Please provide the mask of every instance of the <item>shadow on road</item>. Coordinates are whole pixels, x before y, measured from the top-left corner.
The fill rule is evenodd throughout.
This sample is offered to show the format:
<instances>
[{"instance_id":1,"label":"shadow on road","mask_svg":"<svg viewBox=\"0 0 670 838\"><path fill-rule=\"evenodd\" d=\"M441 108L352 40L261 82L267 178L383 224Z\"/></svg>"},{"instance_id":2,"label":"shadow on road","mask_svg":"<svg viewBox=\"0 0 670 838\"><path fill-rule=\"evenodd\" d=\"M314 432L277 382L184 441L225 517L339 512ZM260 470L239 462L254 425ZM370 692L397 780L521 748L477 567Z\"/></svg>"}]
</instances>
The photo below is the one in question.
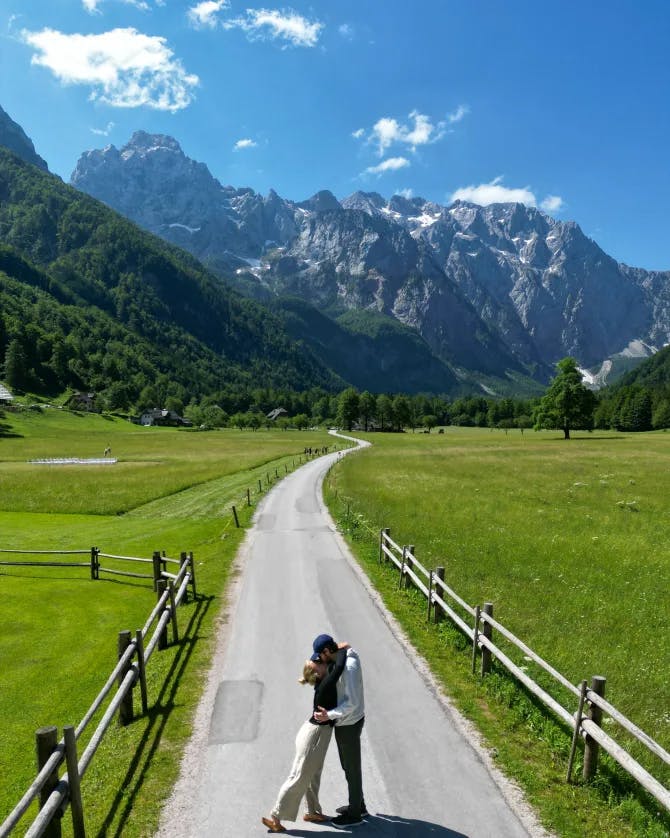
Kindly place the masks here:
<instances>
[{"instance_id":1,"label":"shadow on road","mask_svg":"<svg viewBox=\"0 0 670 838\"><path fill-rule=\"evenodd\" d=\"M357 835L364 836L370 835L403 838L470 838L468 835L441 825L420 820L378 813L380 814L370 815L363 823L347 829L339 829L325 825L317 831L298 828L287 827L285 835L296 836L303 838L320 838L327 836Z\"/></svg>"}]
</instances>

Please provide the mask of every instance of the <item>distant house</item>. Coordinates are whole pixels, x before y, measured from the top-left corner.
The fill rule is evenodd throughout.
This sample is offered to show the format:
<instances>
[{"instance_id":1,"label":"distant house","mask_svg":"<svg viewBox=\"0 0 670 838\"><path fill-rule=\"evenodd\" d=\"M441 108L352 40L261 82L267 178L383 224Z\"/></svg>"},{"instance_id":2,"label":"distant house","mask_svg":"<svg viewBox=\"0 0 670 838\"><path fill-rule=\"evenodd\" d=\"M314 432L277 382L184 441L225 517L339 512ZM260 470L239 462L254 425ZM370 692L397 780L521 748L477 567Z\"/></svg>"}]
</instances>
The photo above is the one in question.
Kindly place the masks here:
<instances>
[{"instance_id":1,"label":"distant house","mask_svg":"<svg viewBox=\"0 0 670 838\"><path fill-rule=\"evenodd\" d=\"M192 425L190 421L180 416L174 411L166 409L153 408L143 412L140 417L140 424L144 426L168 426L175 427Z\"/></svg>"},{"instance_id":2,"label":"distant house","mask_svg":"<svg viewBox=\"0 0 670 838\"><path fill-rule=\"evenodd\" d=\"M267 418L273 421L277 419L281 416L287 416L289 412L282 407L278 407L271 411L267 414Z\"/></svg>"},{"instance_id":3,"label":"distant house","mask_svg":"<svg viewBox=\"0 0 670 838\"><path fill-rule=\"evenodd\" d=\"M12 394L4 385L0 384L0 404L11 404L14 398Z\"/></svg>"},{"instance_id":4,"label":"distant house","mask_svg":"<svg viewBox=\"0 0 670 838\"><path fill-rule=\"evenodd\" d=\"M65 407L71 410L91 412L99 412L96 403L96 395L94 392L90 393L74 392L65 403Z\"/></svg>"}]
</instances>

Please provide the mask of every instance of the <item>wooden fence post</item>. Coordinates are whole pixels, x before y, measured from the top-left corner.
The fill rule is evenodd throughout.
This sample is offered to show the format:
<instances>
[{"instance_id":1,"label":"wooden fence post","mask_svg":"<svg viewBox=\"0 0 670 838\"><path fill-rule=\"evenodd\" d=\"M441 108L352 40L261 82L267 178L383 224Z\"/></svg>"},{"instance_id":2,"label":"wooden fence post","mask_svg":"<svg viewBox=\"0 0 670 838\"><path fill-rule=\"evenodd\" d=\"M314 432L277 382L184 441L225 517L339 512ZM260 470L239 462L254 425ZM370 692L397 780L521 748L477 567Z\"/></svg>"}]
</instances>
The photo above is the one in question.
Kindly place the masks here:
<instances>
[{"instance_id":1,"label":"wooden fence post","mask_svg":"<svg viewBox=\"0 0 670 838\"><path fill-rule=\"evenodd\" d=\"M475 608L475 612L473 634L472 663L472 673L475 674L476 664L476 658L478 645L480 617L481 609L478 604Z\"/></svg>"},{"instance_id":2,"label":"wooden fence post","mask_svg":"<svg viewBox=\"0 0 670 838\"><path fill-rule=\"evenodd\" d=\"M402 588L405 569L407 547L403 545L402 550L402 559L401 563L399 581L398 585L399 589Z\"/></svg>"},{"instance_id":3,"label":"wooden fence post","mask_svg":"<svg viewBox=\"0 0 670 838\"><path fill-rule=\"evenodd\" d=\"M433 585L434 571L430 569L429 576L428 604L427 609L427 622L430 622L432 603Z\"/></svg>"},{"instance_id":4,"label":"wooden fence post","mask_svg":"<svg viewBox=\"0 0 670 838\"><path fill-rule=\"evenodd\" d=\"M58 743L57 736L57 729L54 725L40 728L36 732L36 746L38 773L42 770ZM40 809L45 805L51 793L59 783L57 767L51 774L40 791L39 804ZM54 818L42 834L48 838L61 838L61 824L60 819Z\"/></svg>"},{"instance_id":5,"label":"wooden fence post","mask_svg":"<svg viewBox=\"0 0 670 838\"><path fill-rule=\"evenodd\" d=\"M580 687L580 695L579 699L578 710L574 720L574 729L566 776L566 782L570 783L578 739L579 739L586 693L587 688L587 684L586 680L582 680Z\"/></svg>"},{"instance_id":6,"label":"wooden fence post","mask_svg":"<svg viewBox=\"0 0 670 838\"><path fill-rule=\"evenodd\" d=\"M63 728L69 792L69 802L72 820L74 838L85 838L85 827L81 792L75 731L74 726L70 725Z\"/></svg>"},{"instance_id":7,"label":"wooden fence post","mask_svg":"<svg viewBox=\"0 0 670 838\"><path fill-rule=\"evenodd\" d=\"M380 539L379 560L380 564L385 563L388 559L382 548L384 541L384 537L390 537L390 528L382 528L380 531Z\"/></svg>"},{"instance_id":8,"label":"wooden fence post","mask_svg":"<svg viewBox=\"0 0 670 838\"><path fill-rule=\"evenodd\" d=\"M410 571L414 569L414 563L413 558L415 555L415 545L408 545L407 549L408 555L406 556L407 560L407 567ZM407 589L415 586L409 574L405 573L405 588Z\"/></svg>"},{"instance_id":9,"label":"wooden fence post","mask_svg":"<svg viewBox=\"0 0 670 838\"><path fill-rule=\"evenodd\" d=\"M192 550L188 555L189 555L190 570L192 590L193 596L195 600L197 595L196 590L196 578L195 573L194 558Z\"/></svg>"},{"instance_id":10,"label":"wooden fence post","mask_svg":"<svg viewBox=\"0 0 670 838\"><path fill-rule=\"evenodd\" d=\"M173 636L173 643L178 643L179 639L179 635L177 617L177 613L174 584L172 580L168 580L168 588L170 605Z\"/></svg>"},{"instance_id":11,"label":"wooden fence post","mask_svg":"<svg viewBox=\"0 0 670 838\"><path fill-rule=\"evenodd\" d=\"M440 623L444 618L444 613L442 607L437 603L435 603L434 612L434 623ZM442 566L438 566L435 571L437 578L442 582L444 582L445 572L445 568ZM436 593L437 591L437 584L436 586Z\"/></svg>"},{"instance_id":12,"label":"wooden fence post","mask_svg":"<svg viewBox=\"0 0 670 838\"><path fill-rule=\"evenodd\" d=\"M154 585L154 591L156 591L158 582L161 578L162 564L162 559L160 551L154 551L152 556Z\"/></svg>"},{"instance_id":13,"label":"wooden fence post","mask_svg":"<svg viewBox=\"0 0 670 838\"><path fill-rule=\"evenodd\" d=\"M234 519L236 528L239 528L240 525L235 505L233 505L232 508L233 517Z\"/></svg>"},{"instance_id":14,"label":"wooden fence post","mask_svg":"<svg viewBox=\"0 0 670 838\"><path fill-rule=\"evenodd\" d=\"M250 490L248 487L246 491L247 502L247 506L251 506L250 494Z\"/></svg>"},{"instance_id":15,"label":"wooden fence post","mask_svg":"<svg viewBox=\"0 0 670 838\"><path fill-rule=\"evenodd\" d=\"M482 647L481 672L482 677L490 671L492 657L491 652L487 647ZM483 624L482 631L483 636L489 640L491 640L493 635L493 630L491 624L485 621ZM485 614L492 617L493 615L493 603L489 602L485 602L482 609Z\"/></svg>"},{"instance_id":16,"label":"wooden fence post","mask_svg":"<svg viewBox=\"0 0 670 838\"><path fill-rule=\"evenodd\" d=\"M99 577L99 549L96 547L91 547L91 579L96 581Z\"/></svg>"},{"instance_id":17,"label":"wooden fence post","mask_svg":"<svg viewBox=\"0 0 670 838\"><path fill-rule=\"evenodd\" d=\"M159 650L165 650L168 646L167 626L166 625L160 633L157 646ZM157 600L160 600L167 589L167 581L164 579L159 579L157 583ZM162 614L158 617L162 616Z\"/></svg>"},{"instance_id":18,"label":"wooden fence post","mask_svg":"<svg viewBox=\"0 0 670 838\"><path fill-rule=\"evenodd\" d=\"M119 710L118 721L120 725L124 726L130 723L133 718L133 709L132 690L128 690L119 706ZM119 632L117 644L118 660L122 657L131 642L131 633L128 629ZM128 672L132 669L129 661L126 666L119 672L118 681L119 686L121 685Z\"/></svg>"},{"instance_id":19,"label":"wooden fence post","mask_svg":"<svg viewBox=\"0 0 670 838\"><path fill-rule=\"evenodd\" d=\"M136 641L137 661L140 689L142 708L143 715L148 712L148 698L145 663L144 646L142 630L138 629L136 632Z\"/></svg>"},{"instance_id":20,"label":"wooden fence post","mask_svg":"<svg viewBox=\"0 0 670 838\"><path fill-rule=\"evenodd\" d=\"M184 551L180 551L180 571L183 565L187 563L188 559L187 553ZM182 601L187 604L188 600L188 586L185 591L184 596Z\"/></svg>"},{"instance_id":21,"label":"wooden fence post","mask_svg":"<svg viewBox=\"0 0 670 838\"><path fill-rule=\"evenodd\" d=\"M262 493L262 483L260 478L258 481L258 490L259 494Z\"/></svg>"},{"instance_id":22,"label":"wooden fence post","mask_svg":"<svg viewBox=\"0 0 670 838\"><path fill-rule=\"evenodd\" d=\"M593 778L597 770L599 749L599 744L587 734L585 738L585 746L583 768L583 779L587 781ZM591 690L599 696L604 697L605 692L606 678L601 676L592 676L591 683ZM602 709L594 704L590 704L589 717L597 726L601 727L602 717Z\"/></svg>"}]
</instances>

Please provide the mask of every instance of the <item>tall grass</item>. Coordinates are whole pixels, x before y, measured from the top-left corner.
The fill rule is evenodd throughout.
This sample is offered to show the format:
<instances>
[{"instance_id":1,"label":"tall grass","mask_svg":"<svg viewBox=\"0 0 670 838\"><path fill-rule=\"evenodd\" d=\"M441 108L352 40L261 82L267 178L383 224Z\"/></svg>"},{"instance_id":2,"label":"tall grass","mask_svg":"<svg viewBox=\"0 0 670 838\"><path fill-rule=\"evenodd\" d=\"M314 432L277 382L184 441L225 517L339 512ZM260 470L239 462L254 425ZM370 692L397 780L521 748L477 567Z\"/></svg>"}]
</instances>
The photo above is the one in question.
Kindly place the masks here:
<instances>
[{"instance_id":1,"label":"tall grass","mask_svg":"<svg viewBox=\"0 0 670 838\"><path fill-rule=\"evenodd\" d=\"M669 552L670 436L662 433L623 436L618 434L579 435L567 442L550 433L484 431L448 428L445 434L370 435L374 446L339 464L331 483L372 530L389 526L396 542L415 544L418 558L427 568L445 564L447 582L471 604L494 601L496 617L575 683L596 673L607 677L607 697L666 748L670 748L670 645L667 641L670 624ZM649 826L636 834L666 834L666 827ZM656 775L668 782L670 772L655 764ZM579 835L579 827L571 827L564 834ZM532 712L533 724L538 724L538 714ZM556 811L556 799L549 804Z\"/></svg>"},{"instance_id":2,"label":"tall grass","mask_svg":"<svg viewBox=\"0 0 670 838\"><path fill-rule=\"evenodd\" d=\"M155 549L174 557L184 550L195 552L199 599L180 608L180 642L152 658L149 673L149 714L108 735L84 780L84 802L90 834L131 836L150 835L157 824L161 802L170 792L211 655L215 629L231 564L244 530L234 528L230 505L236 502L243 527L249 522L252 510L246 506L246 487L257 501L259 479L264 487L292 468L305 447L332 445L332 438L321 432L240 431L232 430L203 433L141 428L122 421L50 410L40 413L5 414L4 425L11 424L11 435L0 438L0 547L14 549L85 549L97 545L103 552L150 557ZM91 581L86 569L0 568L0 669L3 678L0 693L0 774L0 822L4 819L34 776L34 733L40 726L78 723L115 664L118 631L141 628L156 599L150 583L125 579ZM120 462L112 466L33 466L26 461L37 457L100 456L108 445Z\"/></svg>"}]
</instances>

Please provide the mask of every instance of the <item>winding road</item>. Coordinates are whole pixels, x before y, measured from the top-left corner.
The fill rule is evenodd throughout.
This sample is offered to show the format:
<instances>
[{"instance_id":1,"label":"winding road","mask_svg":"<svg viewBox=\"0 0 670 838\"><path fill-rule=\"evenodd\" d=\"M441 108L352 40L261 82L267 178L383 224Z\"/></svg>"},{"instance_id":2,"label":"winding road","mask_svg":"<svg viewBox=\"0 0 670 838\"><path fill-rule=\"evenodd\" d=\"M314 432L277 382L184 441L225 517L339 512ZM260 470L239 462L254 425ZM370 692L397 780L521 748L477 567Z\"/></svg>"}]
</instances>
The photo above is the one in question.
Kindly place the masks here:
<instances>
[{"instance_id":1,"label":"winding road","mask_svg":"<svg viewBox=\"0 0 670 838\"><path fill-rule=\"evenodd\" d=\"M239 571L228 621L222 628L219 652L196 718L196 731L183 760L181 777L165 810L159 834L162 838L209 838L261 836L267 833L259 818L268 814L292 761L295 734L311 710L311 690L296 683L314 636L324 632L351 643L361 655L366 693L366 722L362 740L364 789L370 818L349 831L361 835L407 838L525 838L545 835L513 786L500 777L466 735L466 725L443 698L381 605L337 532L320 496L323 477L340 454L334 453L309 462L277 484L262 503L238 559ZM327 814L346 802L346 787L333 739L323 773L321 802ZM291 836L349 834L332 826L299 822L285 823Z\"/></svg>"}]
</instances>

